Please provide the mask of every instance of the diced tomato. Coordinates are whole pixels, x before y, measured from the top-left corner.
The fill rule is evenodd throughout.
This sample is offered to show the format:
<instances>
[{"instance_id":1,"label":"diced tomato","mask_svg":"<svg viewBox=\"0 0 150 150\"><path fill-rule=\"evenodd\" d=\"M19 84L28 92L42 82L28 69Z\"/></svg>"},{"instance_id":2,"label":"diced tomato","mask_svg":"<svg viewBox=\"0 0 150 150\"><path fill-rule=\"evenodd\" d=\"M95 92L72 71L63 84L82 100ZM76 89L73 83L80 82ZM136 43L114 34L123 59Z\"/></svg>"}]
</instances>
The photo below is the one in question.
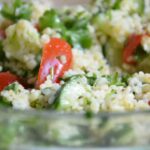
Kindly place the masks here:
<instances>
[{"instance_id":1,"label":"diced tomato","mask_svg":"<svg viewBox=\"0 0 150 150\"><path fill-rule=\"evenodd\" d=\"M125 64L129 64L134 65L138 63L134 60L134 57L133 57L135 53L138 46L140 46L142 39L144 36L150 36L150 34L146 34L148 33L144 34L133 34L130 36L126 45L124 48L123 53L123 62L127 63Z\"/></svg>"},{"instance_id":2,"label":"diced tomato","mask_svg":"<svg viewBox=\"0 0 150 150\"><path fill-rule=\"evenodd\" d=\"M72 60L73 56L72 55L71 46L64 40L57 38L51 38L49 42L44 46L43 51L40 67L39 71L38 76L37 86L41 85L46 79L46 78L53 70L53 79L52 77L53 82L59 82L59 78L60 78L64 75L65 71L69 70L71 68L72 64ZM64 62L60 59L58 59L62 57L65 57L65 62Z\"/></svg>"},{"instance_id":3,"label":"diced tomato","mask_svg":"<svg viewBox=\"0 0 150 150\"><path fill-rule=\"evenodd\" d=\"M19 80L17 76L12 74L9 72L1 72L0 75L0 91L2 91L5 87L14 82Z\"/></svg>"},{"instance_id":4,"label":"diced tomato","mask_svg":"<svg viewBox=\"0 0 150 150\"><path fill-rule=\"evenodd\" d=\"M133 58L134 53L136 52L136 48L140 45L143 35L138 35L134 34L130 36L128 40L128 42L123 51L123 61L128 64L136 64L136 62Z\"/></svg>"}]
</instances>

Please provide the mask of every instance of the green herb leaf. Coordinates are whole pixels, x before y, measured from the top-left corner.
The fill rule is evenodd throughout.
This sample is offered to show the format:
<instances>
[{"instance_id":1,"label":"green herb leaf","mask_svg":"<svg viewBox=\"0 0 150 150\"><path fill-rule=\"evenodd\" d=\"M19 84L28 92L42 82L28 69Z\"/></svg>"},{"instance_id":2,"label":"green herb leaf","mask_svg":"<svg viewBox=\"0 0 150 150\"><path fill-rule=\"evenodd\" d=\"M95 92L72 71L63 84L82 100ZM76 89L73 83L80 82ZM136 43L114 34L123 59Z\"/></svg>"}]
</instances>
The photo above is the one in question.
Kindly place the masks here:
<instances>
[{"instance_id":1,"label":"green herb leaf","mask_svg":"<svg viewBox=\"0 0 150 150\"><path fill-rule=\"evenodd\" d=\"M91 35L88 28L89 17L84 16L84 12L74 15L76 16L74 16L69 15L68 17L66 13L66 16L61 17L60 13L53 9L50 10L46 11L42 17L40 18L39 23L41 30L45 29L45 28L49 27L55 30L56 29L60 31L61 37L67 41L68 43L74 47L79 48L90 48L92 45L93 40L92 39Z\"/></svg>"},{"instance_id":2,"label":"green herb leaf","mask_svg":"<svg viewBox=\"0 0 150 150\"><path fill-rule=\"evenodd\" d=\"M31 16L32 10L31 5L26 3L21 0L15 0L13 4L11 5L10 5L6 3L4 4L2 8L1 13L4 17L13 21L16 21L20 19L25 19L29 20Z\"/></svg>"},{"instance_id":3,"label":"green herb leaf","mask_svg":"<svg viewBox=\"0 0 150 150\"><path fill-rule=\"evenodd\" d=\"M93 74L93 76L86 76L89 84L92 86L94 85L96 80L97 80L97 78L96 74Z\"/></svg>"},{"instance_id":4,"label":"green herb leaf","mask_svg":"<svg viewBox=\"0 0 150 150\"><path fill-rule=\"evenodd\" d=\"M6 106L4 107L11 107L12 106L11 102L10 102L5 98L1 96L0 97L0 108L2 105L2 107Z\"/></svg>"},{"instance_id":5,"label":"green herb leaf","mask_svg":"<svg viewBox=\"0 0 150 150\"><path fill-rule=\"evenodd\" d=\"M80 48L80 47L83 48L90 48L92 45L93 41L91 36L88 30L85 29L81 30L83 29L79 30L80 29L76 30L70 30L63 33L62 37L70 43L73 47Z\"/></svg>"},{"instance_id":6,"label":"green herb leaf","mask_svg":"<svg viewBox=\"0 0 150 150\"><path fill-rule=\"evenodd\" d=\"M128 76L124 75L122 77L120 76L119 75L116 71L116 73L112 75L108 75L107 78L109 82L110 87L111 85L122 86L127 86L128 85L128 81L126 80L128 80Z\"/></svg>"},{"instance_id":7,"label":"green herb leaf","mask_svg":"<svg viewBox=\"0 0 150 150\"><path fill-rule=\"evenodd\" d=\"M68 30L67 30L62 33L62 37L70 44L74 47L79 48L81 47L79 42L80 36L77 32Z\"/></svg>"},{"instance_id":8,"label":"green herb leaf","mask_svg":"<svg viewBox=\"0 0 150 150\"><path fill-rule=\"evenodd\" d=\"M84 48L90 48L92 45L92 37L88 30L85 30L81 31L81 32L79 41L81 46Z\"/></svg>"},{"instance_id":9,"label":"green herb leaf","mask_svg":"<svg viewBox=\"0 0 150 150\"><path fill-rule=\"evenodd\" d=\"M88 119L92 119L94 115L92 111L88 110L90 111L86 111L85 113L85 117Z\"/></svg>"},{"instance_id":10,"label":"green herb leaf","mask_svg":"<svg viewBox=\"0 0 150 150\"><path fill-rule=\"evenodd\" d=\"M113 9L117 9L120 8L120 4L122 0L116 0L113 5L112 7Z\"/></svg>"},{"instance_id":11,"label":"green herb leaf","mask_svg":"<svg viewBox=\"0 0 150 150\"><path fill-rule=\"evenodd\" d=\"M17 87L16 83L13 83L11 84L4 88L6 89L3 90L8 90L6 91L13 90L15 92L17 92Z\"/></svg>"},{"instance_id":12,"label":"green herb leaf","mask_svg":"<svg viewBox=\"0 0 150 150\"><path fill-rule=\"evenodd\" d=\"M41 17L39 21L40 27L42 30L48 27L52 28L56 28L54 29L59 28L61 29L64 28L63 24L62 24L58 14L57 13L54 9L53 9L46 11L42 17Z\"/></svg>"},{"instance_id":13,"label":"green herb leaf","mask_svg":"<svg viewBox=\"0 0 150 150\"><path fill-rule=\"evenodd\" d=\"M75 18L71 16L67 16L63 18L64 25L65 25L67 29L71 29L75 26L74 25L76 22Z\"/></svg>"}]
</instances>

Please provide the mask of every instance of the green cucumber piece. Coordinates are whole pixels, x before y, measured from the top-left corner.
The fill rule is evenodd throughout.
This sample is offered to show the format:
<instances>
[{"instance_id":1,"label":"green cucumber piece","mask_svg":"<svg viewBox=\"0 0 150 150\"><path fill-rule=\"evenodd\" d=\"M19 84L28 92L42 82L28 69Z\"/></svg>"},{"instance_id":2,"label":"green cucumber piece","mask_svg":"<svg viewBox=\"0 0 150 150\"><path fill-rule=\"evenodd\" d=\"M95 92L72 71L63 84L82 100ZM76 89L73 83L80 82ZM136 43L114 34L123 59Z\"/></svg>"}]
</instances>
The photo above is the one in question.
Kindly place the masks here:
<instances>
[{"instance_id":1,"label":"green cucumber piece","mask_svg":"<svg viewBox=\"0 0 150 150\"><path fill-rule=\"evenodd\" d=\"M87 78L82 75L76 75L72 77L71 76L70 80L68 80L61 89L55 101L53 106L54 106L55 109L62 110L71 110L73 105L74 102L75 104L75 101L78 103L77 99L84 95L87 91L86 87L88 83L87 82Z\"/></svg>"}]
</instances>

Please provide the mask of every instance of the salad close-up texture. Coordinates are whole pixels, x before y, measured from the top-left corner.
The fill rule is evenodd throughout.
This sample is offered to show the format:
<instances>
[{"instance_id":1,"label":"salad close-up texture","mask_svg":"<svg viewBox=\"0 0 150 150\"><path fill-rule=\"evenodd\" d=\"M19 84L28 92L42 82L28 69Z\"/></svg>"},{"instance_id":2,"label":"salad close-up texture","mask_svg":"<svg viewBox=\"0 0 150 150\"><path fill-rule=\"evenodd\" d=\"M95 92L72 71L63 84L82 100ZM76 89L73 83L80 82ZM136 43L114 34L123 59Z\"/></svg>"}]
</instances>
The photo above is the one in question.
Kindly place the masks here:
<instances>
[{"instance_id":1,"label":"salad close-up texture","mask_svg":"<svg viewBox=\"0 0 150 150\"><path fill-rule=\"evenodd\" d=\"M32 145L37 146L36 150L44 150L38 146L48 146L72 147L104 147L135 146L148 145L149 150L150 136L150 132L149 128L150 124L149 114L150 108L150 0L92 0L88 3L68 6L59 4L54 7L54 0L40 1L14 0L10 1L0 0L0 115L0 150L8 150L11 146L11 150L35 150L28 148L19 148L20 143L25 146Z\"/></svg>"},{"instance_id":2,"label":"salad close-up texture","mask_svg":"<svg viewBox=\"0 0 150 150\"><path fill-rule=\"evenodd\" d=\"M82 6L72 7L64 7L60 9L50 8L46 5L41 5L37 2L26 3L20 0L14 0L11 4L4 2L1 7L0 14L0 104L4 106L22 110L29 109L53 109L61 111L82 112L90 111L96 113L103 111L124 111L145 110L150 109L150 22L150 10L149 1L137 0L122 0L92 1L86 8Z\"/></svg>"}]
</instances>

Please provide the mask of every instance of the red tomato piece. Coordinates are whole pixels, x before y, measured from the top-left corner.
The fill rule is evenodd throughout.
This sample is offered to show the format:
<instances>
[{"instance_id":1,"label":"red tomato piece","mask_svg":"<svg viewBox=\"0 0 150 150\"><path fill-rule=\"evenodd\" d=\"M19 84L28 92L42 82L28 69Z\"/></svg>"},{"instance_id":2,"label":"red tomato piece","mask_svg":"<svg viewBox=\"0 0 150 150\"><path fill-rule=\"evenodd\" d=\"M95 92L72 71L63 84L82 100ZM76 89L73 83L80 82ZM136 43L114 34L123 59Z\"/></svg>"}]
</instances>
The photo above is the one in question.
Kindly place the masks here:
<instances>
[{"instance_id":1,"label":"red tomato piece","mask_svg":"<svg viewBox=\"0 0 150 150\"><path fill-rule=\"evenodd\" d=\"M1 91L7 86L12 83L16 81L18 81L18 77L14 75L9 72L1 72L0 75L0 91Z\"/></svg>"},{"instance_id":2,"label":"red tomato piece","mask_svg":"<svg viewBox=\"0 0 150 150\"><path fill-rule=\"evenodd\" d=\"M135 65L137 63L134 59L133 56L136 51L137 47L141 44L142 38L145 36L150 36L150 34L146 34L148 33L144 34L141 34L137 35L139 34L134 34L129 37L127 44L124 49L123 52L123 62L127 63L128 64Z\"/></svg>"},{"instance_id":3,"label":"red tomato piece","mask_svg":"<svg viewBox=\"0 0 150 150\"><path fill-rule=\"evenodd\" d=\"M128 64L136 64L135 60L132 59L133 55L136 51L136 48L140 45L143 35L139 35L133 34L133 36L132 34L130 38L129 36L128 42L123 51L123 61Z\"/></svg>"},{"instance_id":4,"label":"red tomato piece","mask_svg":"<svg viewBox=\"0 0 150 150\"><path fill-rule=\"evenodd\" d=\"M38 76L37 86L41 85L46 79L46 78L50 73L52 69L53 71L53 82L59 82L59 78L60 78L64 75L65 71L69 70L71 68L72 64L72 58L73 58L72 54L71 47L65 40L57 38L51 38L49 42L44 46L43 51L40 67L39 71ZM64 62L59 58L64 57L65 57L65 62Z\"/></svg>"}]
</instances>

